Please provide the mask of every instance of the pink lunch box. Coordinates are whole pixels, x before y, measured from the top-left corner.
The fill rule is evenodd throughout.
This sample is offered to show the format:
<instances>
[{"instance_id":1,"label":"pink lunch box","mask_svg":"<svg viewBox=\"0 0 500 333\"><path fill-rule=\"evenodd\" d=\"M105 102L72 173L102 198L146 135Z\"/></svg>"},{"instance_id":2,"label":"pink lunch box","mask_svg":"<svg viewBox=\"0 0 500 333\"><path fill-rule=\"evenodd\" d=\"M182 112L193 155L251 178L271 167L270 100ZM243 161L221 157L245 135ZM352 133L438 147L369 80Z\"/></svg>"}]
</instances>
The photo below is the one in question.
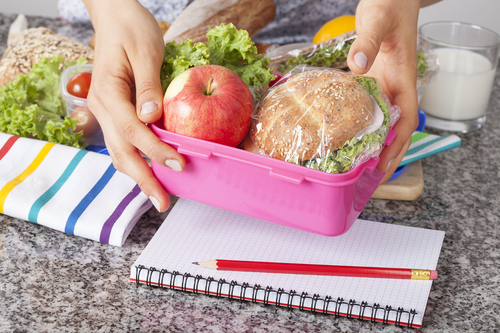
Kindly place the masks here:
<instances>
[{"instance_id":1,"label":"pink lunch box","mask_svg":"<svg viewBox=\"0 0 500 333\"><path fill-rule=\"evenodd\" d=\"M185 136L165 131L160 123L150 125L153 132L164 142L177 149L179 153L185 156L187 163L185 171L178 173L152 161L152 169L155 176L166 190L170 194L278 224L327 236L338 236L348 231L376 189L384 174L376 170L379 159L374 158L344 174L329 174L247 151ZM397 133L391 130L386 140L386 145L390 145Z\"/></svg>"}]
</instances>

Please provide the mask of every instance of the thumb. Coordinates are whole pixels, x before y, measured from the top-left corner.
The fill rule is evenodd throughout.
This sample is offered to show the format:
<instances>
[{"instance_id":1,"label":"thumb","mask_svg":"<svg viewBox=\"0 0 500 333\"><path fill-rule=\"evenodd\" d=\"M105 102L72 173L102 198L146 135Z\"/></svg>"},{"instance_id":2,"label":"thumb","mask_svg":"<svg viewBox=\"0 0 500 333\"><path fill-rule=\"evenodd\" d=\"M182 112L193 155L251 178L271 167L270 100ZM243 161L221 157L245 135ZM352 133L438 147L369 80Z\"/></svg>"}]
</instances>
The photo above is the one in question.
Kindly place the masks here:
<instances>
[{"instance_id":1,"label":"thumb","mask_svg":"<svg viewBox=\"0 0 500 333\"><path fill-rule=\"evenodd\" d=\"M159 120L162 115L162 109L163 95L160 77L160 71L163 57L158 61L149 61L139 60L139 63L133 64L135 83L137 113L140 120L145 123L153 123Z\"/></svg>"},{"instance_id":2,"label":"thumb","mask_svg":"<svg viewBox=\"0 0 500 333\"><path fill-rule=\"evenodd\" d=\"M347 64L352 71L357 74L364 74L369 71L374 62L384 39L391 29L389 21L376 16L376 12L367 8L367 10L358 7L356 15L356 34L357 36L350 49L347 60Z\"/></svg>"}]
</instances>

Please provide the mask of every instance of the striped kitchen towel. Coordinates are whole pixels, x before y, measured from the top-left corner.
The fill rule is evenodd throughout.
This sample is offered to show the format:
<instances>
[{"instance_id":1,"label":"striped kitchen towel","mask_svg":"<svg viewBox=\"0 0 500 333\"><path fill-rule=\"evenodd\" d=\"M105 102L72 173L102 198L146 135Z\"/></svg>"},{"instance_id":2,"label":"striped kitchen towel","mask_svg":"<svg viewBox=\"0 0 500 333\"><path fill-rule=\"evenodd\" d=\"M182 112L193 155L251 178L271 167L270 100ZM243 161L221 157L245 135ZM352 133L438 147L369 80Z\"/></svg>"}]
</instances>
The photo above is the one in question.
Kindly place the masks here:
<instances>
[{"instance_id":1,"label":"striped kitchen towel","mask_svg":"<svg viewBox=\"0 0 500 333\"><path fill-rule=\"evenodd\" d=\"M151 207L150 201L131 178L115 169L109 156L62 145L0 133L0 213L46 226L66 233L117 246L122 246L134 225L145 211Z\"/></svg>"},{"instance_id":2,"label":"striped kitchen towel","mask_svg":"<svg viewBox=\"0 0 500 333\"><path fill-rule=\"evenodd\" d=\"M412 135L412 141L410 146L399 166L402 166L416 161L423 158L460 146L461 142L460 138L456 135L444 136L440 136L422 132L414 132Z\"/></svg>"}]
</instances>

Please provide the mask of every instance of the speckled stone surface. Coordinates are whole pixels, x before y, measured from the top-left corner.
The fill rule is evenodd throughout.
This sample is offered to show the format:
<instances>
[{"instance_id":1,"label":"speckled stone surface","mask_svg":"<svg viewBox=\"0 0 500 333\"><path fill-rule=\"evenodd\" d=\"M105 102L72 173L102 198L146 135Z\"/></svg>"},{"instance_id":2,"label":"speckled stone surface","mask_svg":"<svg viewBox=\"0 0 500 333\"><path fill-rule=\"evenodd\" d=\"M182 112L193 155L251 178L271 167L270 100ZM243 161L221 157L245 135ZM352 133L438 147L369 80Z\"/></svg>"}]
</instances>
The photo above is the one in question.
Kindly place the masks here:
<instances>
[{"instance_id":1,"label":"speckled stone surface","mask_svg":"<svg viewBox=\"0 0 500 333\"><path fill-rule=\"evenodd\" d=\"M371 200L361 214L361 218L376 221L443 230L446 234L437 269L440 275L433 285L422 330L418 330L302 312L179 292L139 287L128 281L130 267L149 241L168 213L157 213L153 208L141 218L122 248L106 245L61 233L32 223L0 215L0 332L338 332L500 332L500 326L500 216L500 174L498 163L500 155L500 72L498 70L488 113L488 121L483 129L467 134L460 134L462 145L454 150L429 157L422 161L425 187L421 198L411 202L383 200ZM76 27L68 26L56 19L28 17L30 26L45 26L87 44L93 32L91 27L84 26ZM15 16L0 14L0 55L5 49L8 29ZM449 133L425 129L429 132L444 135Z\"/></svg>"}]
</instances>

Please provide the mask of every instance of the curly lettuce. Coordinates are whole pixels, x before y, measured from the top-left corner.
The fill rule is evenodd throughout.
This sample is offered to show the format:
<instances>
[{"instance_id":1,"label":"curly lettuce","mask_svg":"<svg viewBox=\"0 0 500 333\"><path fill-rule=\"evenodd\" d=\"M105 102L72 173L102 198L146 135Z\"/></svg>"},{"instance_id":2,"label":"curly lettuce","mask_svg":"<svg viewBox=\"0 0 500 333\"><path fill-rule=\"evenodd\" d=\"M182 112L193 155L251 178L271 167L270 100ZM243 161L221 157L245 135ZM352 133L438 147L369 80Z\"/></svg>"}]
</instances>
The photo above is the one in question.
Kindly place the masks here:
<instances>
[{"instance_id":1,"label":"curly lettuce","mask_svg":"<svg viewBox=\"0 0 500 333\"><path fill-rule=\"evenodd\" d=\"M174 78L186 70L191 67L209 64L209 52L206 46L202 43L193 44L192 40L188 39L180 44L178 44L174 41L170 42L165 45L165 55L160 74L162 87L164 92Z\"/></svg>"},{"instance_id":2,"label":"curly lettuce","mask_svg":"<svg viewBox=\"0 0 500 333\"><path fill-rule=\"evenodd\" d=\"M80 148L84 148L84 142L82 138L82 132L73 133L76 127L77 121L65 115L64 104L59 88L61 72L65 59L54 55L51 59L46 58L35 64L29 73L19 76L12 82L0 88L0 132L23 137L34 138Z\"/></svg>"},{"instance_id":3,"label":"curly lettuce","mask_svg":"<svg viewBox=\"0 0 500 333\"><path fill-rule=\"evenodd\" d=\"M178 44L174 41L167 43L165 47L165 58L160 72L163 91L165 91L172 80L181 73L189 68L197 66L210 64L223 66L232 70L250 87L255 86L266 86L277 77L271 73L271 69L268 68L269 60L262 55L257 54L257 48L249 36L248 32L243 29L239 30L231 23L226 25L224 23L211 29L207 33L207 43L194 43L189 39Z\"/></svg>"},{"instance_id":4,"label":"curly lettuce","mask_svg":"<svg viewBox=\"0 0 500 333\"><path fill-rule=\"evenodd\" d=\"M372 97L373 96L383 113L384 119L381 127L374 132L363 136L360 138L354 138L345 142L343 146L323 157L319 157L314 159L301 162L300 165L310 168L330 173L343 173L349 171L352 163L359 154L369 149L376 150L382 146L387 135L390 125L390 106L382 96L382 90L374 78L359 76L354 77Z\"/></svg>"}]
</instances>

